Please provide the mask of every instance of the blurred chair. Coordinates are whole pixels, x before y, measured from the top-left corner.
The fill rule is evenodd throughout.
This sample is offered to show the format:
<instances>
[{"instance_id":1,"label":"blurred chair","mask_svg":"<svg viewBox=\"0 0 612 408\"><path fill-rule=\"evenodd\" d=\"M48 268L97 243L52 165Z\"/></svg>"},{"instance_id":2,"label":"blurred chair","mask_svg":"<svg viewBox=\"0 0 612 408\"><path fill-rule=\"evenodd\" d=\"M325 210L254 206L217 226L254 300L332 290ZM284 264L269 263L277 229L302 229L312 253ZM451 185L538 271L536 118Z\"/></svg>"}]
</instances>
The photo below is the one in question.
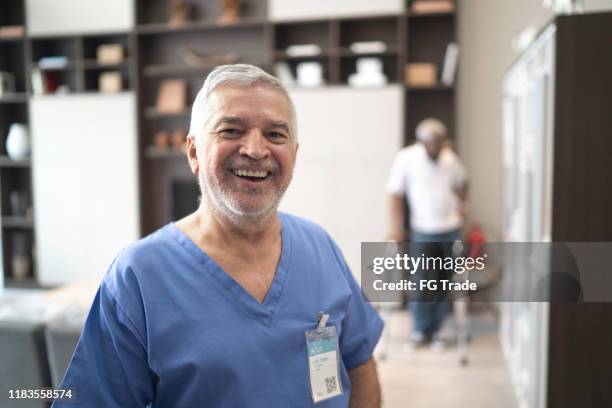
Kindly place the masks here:
<instances>
[{"instance_id":1,"label":"blurred chair","mask_svg":"<svg viewBox=\"0 0 612 408\"><path fill-rule=\"evenodd\" d=\"M2 393L0 397L0 406L4 408L38 408L49 407L50 403L32 399L9 399L8 390L38 389L51 386L50 374L45 343L44 328L44 322L21 318L18 320L14 318L0 321L0 389Z\"/></svg>"}]
</instances>

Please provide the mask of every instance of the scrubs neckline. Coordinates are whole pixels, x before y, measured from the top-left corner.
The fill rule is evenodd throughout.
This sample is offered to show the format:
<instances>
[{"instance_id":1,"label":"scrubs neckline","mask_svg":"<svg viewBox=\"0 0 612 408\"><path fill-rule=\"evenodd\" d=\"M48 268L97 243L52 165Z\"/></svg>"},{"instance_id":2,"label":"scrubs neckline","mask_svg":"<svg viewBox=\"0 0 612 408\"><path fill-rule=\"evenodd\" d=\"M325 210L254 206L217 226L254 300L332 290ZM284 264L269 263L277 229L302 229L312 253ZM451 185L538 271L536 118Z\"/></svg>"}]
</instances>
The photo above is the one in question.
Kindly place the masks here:
<instances>
[{"instance_id":1,"label":"scrubs neckline","mask_svg":"<svg viewBox=\"0 0 612 408\"><path fill-rule=\"evenodd\" d=\"M281 226L281 254L272 283L264 299L261 303L250 293L215 262L206 252L197 245L181 230L172 222L167 225L166 229L178 242L188 252L204 265L203 272L209 272L216 281L227 291L231 294L230 298L236 299L245 310L267 326L271 325L273 316L279 305L289 268L292 244L292 234L288 233L287 228L288 220L283 213L277 212Z\"/></svg>"}]
</instances>

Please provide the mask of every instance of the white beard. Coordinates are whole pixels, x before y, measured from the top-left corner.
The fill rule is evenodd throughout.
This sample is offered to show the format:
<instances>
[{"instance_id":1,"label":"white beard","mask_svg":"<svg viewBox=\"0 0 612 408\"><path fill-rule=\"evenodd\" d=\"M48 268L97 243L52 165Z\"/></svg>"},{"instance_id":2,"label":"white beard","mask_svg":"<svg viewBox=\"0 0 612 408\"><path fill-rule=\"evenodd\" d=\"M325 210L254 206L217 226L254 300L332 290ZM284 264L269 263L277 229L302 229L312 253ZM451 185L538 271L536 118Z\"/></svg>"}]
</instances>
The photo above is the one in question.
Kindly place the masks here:
<instances>
[{"instance_id":1,"label":"white beard","mask_svg":"<svg viewBox=\"0 0 612 408\"><path fill-rule=\"evenodd\" d=\"M236 225L246 222L256 222L263 219L272 212L275 212L282 198L284 191L279 194L268 205L254 211L244 209L229 190L222 185L207 177L204 170L204 166L201 165L198 177L202 196L202 201L213 210L217 212L224 218Z\"/></svg>"}]
</instances>

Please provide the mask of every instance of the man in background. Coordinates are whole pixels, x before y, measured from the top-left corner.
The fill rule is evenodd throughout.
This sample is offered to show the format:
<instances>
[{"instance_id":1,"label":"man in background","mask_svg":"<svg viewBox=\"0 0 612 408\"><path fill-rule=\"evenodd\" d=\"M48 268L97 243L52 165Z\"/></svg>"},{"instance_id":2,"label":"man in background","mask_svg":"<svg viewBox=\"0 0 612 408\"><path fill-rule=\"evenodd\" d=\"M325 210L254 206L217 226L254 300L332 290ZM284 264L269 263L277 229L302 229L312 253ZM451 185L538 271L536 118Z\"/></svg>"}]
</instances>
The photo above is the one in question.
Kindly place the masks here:
<instances>
[{"instance_id":1,"label":"man in background","mask_svg":"<svg viewBox=\"0 0 612 408\"><path fill-rule=\"evenodd\" d=\"M466 173L462 164L447 142L448 133L445 125L437 119L429 118L422 121L416 128L416 143L399 151L395 158L387 185L387 190L390 195L390 228L389 239L395 241L404 241L404 202L408 204L410 216L410 224L413 256L452 256L452 242L460 239L467 188ZM433 301L425 296L432 293L415 292L409 305L413 315L413 328L410 339L411 345L416 346L431 338L433 348L443 347L444 343L438 334L449 308L449 302L442 293ZM414 275L417 280L432 278L431 274L427 275L421 270ZM442 271L437 271L437 278L449 278L442 275Z\"/></svg>"}]
</instances>

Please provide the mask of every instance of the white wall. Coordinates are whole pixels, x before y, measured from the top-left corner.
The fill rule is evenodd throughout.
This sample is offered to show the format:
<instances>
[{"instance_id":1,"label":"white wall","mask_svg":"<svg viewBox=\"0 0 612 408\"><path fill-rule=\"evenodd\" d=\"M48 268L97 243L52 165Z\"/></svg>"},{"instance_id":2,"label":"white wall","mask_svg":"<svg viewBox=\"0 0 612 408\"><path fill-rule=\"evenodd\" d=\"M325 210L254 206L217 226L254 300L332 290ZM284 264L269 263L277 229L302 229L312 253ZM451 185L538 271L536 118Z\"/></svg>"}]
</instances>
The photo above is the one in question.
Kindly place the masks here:
<instances>
[{"instance_id":1,"label":"white wall","mask_svg":"<svg viewBox=\"0 0 612 408\"><path fill-rule=\"evenodd\" d=\"M134 25L134 0L26 0L27 31L31 35L78 34L101 32L123 32L131 30Z\"/></svg>"},{"instance_id":2,"label":"white wall","mask_svg":"<svg viewBox=\"0 0 612 408\"><path fill-rule=\"evenodd\" d=\"M135 97L133 93L103 96L97 95L43 96L33 98L30 104L30 120L31 126L37 260L37 274L42 285L56 284L85 279L100 279L120 249L139 238L139 215Z\"/></svg>"},{"instance_id":3,"label":"white wall","mask_svg":"<svg viewBox=\"0 0 612 408\"><path fill-rule=\"evenodd\" d=\"M373 89L355 89L343 86L314 89L294 89L290 91L298 114L299 150L294 178L281 205L281 210L306 217L323 226L338 243L358 280L360 275L360 250L362 241L380 241L386 239L388 222L387 195L384 188L390 169L392 159L401 146L402 140L401 128L403 112L402 88L398 85Z\"/></svg>"},{"instance_id":4,"label":"white wall","mask_svg":"<svg viewBox=\"0 0 612 408\"><path fill-rule=\"evenodd\" d=\"M528 26L543 27L553 16L551 12L543 7L541 0L461 0L460 5L458 33L461 50L459 69L457 109L459 142L459 150L470 174L470 216L482 222L495 231L499 231L501 224L501 179L501 87L503 74L518 56L512 49L512 39ZM585 10L589 12L612 10L612 0L584 0Z\"/></svg>"}]
</instances>

